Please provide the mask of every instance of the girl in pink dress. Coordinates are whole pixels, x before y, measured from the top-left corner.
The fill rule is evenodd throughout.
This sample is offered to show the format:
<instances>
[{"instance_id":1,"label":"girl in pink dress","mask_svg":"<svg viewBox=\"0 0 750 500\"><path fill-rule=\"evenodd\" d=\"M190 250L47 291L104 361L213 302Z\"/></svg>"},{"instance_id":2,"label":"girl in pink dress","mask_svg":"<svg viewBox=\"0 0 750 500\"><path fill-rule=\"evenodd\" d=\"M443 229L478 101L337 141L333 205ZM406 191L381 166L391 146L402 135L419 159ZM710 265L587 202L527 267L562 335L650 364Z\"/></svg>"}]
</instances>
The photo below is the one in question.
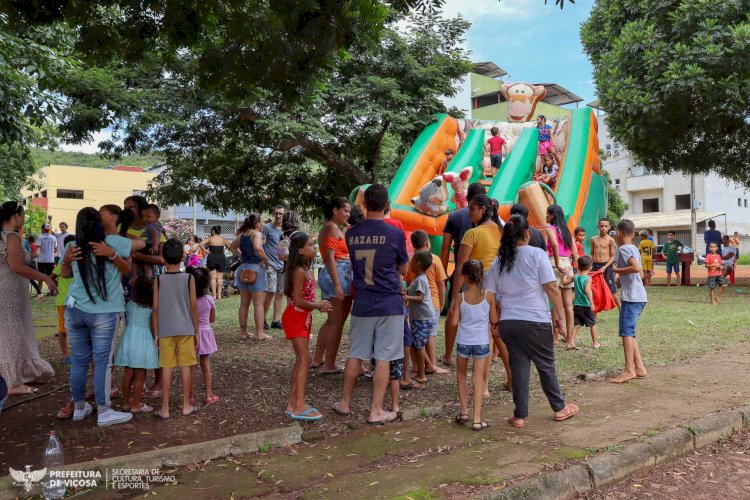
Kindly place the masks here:
<instances>
[{"instance_id":1,"label":"girl in pink dress","mask_svg":"<svg viewBox=\"0 0 750 500\"><path fill-rule=\"evenodd\" d=\"M210 325L215 321L215 302L209 290L209 275L206 269L198 267L188 267L187 271L195 278L199 325L199 342L197 348L200 366L203 373L206 395L205 406L219 402L219 397L213 393L210 355L217 351L217 347L214 333ZM193 406L195 403L195 391L192 387L190 401ZM192 366L194 382L196 379L196 365Z\"/></svg>"}]
</instances>

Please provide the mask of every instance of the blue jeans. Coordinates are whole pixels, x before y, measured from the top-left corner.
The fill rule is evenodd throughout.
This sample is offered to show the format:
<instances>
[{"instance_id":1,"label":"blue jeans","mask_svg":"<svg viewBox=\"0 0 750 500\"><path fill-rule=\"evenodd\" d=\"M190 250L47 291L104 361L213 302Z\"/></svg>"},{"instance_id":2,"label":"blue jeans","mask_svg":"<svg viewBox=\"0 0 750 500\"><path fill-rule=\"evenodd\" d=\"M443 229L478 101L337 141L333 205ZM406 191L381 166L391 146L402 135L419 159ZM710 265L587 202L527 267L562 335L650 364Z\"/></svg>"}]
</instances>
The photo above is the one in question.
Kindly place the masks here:
<instances>
[{"instance_id":1,"label":"blue jeans","mask_svg":"<svg viewBox=\"0 0 750 500\"><path fill-rule=\"evenodd\" d=\"M74 307L66 307L65 314L65 325L71 350L70 382L72 397L75 402L85 401L87 374L89 365L93 360L94 368L94 388L97 406L110 406L111 374L111 362L115 338L120 315L116 313L86 313Z\"/></svg>"}]
</instances>

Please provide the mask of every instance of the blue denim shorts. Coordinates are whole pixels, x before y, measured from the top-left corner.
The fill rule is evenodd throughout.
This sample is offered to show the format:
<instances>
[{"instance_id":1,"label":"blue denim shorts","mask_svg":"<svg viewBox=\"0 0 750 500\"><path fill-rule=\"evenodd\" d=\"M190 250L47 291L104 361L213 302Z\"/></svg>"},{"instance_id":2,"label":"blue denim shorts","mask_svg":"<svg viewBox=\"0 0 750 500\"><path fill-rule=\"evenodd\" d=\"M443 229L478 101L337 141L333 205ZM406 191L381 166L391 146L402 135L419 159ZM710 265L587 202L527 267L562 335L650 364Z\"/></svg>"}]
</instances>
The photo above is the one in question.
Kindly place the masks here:
<instances>
[{"instance_id":1,"label":"blue denim shorts","mask_svg":"<svg viewBox=\"0 0 750 500\"><path fill-rule=\"evenodd\" d=\"M336 266L339 282L345 296L351 296L351 290L353 279L353 275L351 262L347 260L336 260ZM328 299L336 296L336 291L329 273L325 266L320 269L318 276L318 284L322 292L323 299Z\"/></svg>"},{"instance_id":2,"label":"blue denim shorts","mask_svg":"<svg viewBox=\"0 0 750 500\"><path fill-rule=\"evenodd\" d=\"M636 328L638 320L647 303L643 302L632 302L622 301L621 305L621 309L619 317L619 337L636 337Z\"/></svg>"},{"instance_id":3,"label":"blue denim shorts","mask_svg":"<svg viewBox=\"0 0 750 500\"><path fill-rule=\"evenodd\" d=\"M666 267L667 274L668 273L673 273L671 272L679 273L680 271L680 266L679 262L677 263L671 263L667 262Z\"/></svg>"},{"instance_id":4,"label":"blue denim shorts","mask_svg":"<svg viewBox=\"0 0 750 500\"><path fill-rule=\"evenodd\" d=\"M235 280L234 284L237 289L253 292L266 292L268 285L266 270L259 264L242 263L235 272ZM255 270L258 274L256 281L253 285L246 284L240 281L240 274L247 269Z\"/></svg>"},{"instance_id":5,"label":"blue denim shorts","mask_svg":"<svg viewBox=\"0 0 750 500\"><path fill-rule=\"evenodd\" d=\"M466 359L472 358L477 359L481 359L490 356L490 344L474 345L457 344L456 348L457 356Z\"/></svg>"}]
</instances>

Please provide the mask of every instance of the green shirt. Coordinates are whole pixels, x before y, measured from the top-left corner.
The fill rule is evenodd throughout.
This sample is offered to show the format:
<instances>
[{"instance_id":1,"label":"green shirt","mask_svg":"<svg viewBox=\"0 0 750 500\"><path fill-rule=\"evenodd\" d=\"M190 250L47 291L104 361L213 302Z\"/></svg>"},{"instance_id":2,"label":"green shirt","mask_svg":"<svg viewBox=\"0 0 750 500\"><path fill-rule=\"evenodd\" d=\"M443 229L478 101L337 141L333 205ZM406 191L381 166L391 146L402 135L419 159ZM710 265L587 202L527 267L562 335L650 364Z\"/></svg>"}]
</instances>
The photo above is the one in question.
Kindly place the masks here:
<instances>
[{"instance_id":1,"label":"green shirt","mask_svg":"<svg viewBox=\"0 0 750 500\"><path fill-rule=\"evenodd\" d=\"M573 305L578 306L591 307L591 303L586 293L586 283L590 280L590 276L586 275L576 274L573 278L574 289L575 293L574 301Z\"/></svg>"},{"instance_id":2,"label":"green shirt","mask_svg":"<svg viewBox=\"0 0 750 500\"><path fill-rule=\"evenodd\" d=\"M675 240L671 242L667 241L663 246L662 252L666 255L666 262L671 264L675 264L679 263L679 251L684 247L683 243L678 240Z\"/></svg>"},{"instance_id":3,"label":"green shirt","mask_svg":"<svg viewBox=\"0 0 750 500\"><path fill-rule=\"evenodd\" d=\"M56 306L64 306L67 298L70 285L73 279L71 278L65 278L61 276L62 260L60 260L53 270L54 275L58 276L57 283L58 289L58 293L56 297Z\"/></svg>"}]
</instances>

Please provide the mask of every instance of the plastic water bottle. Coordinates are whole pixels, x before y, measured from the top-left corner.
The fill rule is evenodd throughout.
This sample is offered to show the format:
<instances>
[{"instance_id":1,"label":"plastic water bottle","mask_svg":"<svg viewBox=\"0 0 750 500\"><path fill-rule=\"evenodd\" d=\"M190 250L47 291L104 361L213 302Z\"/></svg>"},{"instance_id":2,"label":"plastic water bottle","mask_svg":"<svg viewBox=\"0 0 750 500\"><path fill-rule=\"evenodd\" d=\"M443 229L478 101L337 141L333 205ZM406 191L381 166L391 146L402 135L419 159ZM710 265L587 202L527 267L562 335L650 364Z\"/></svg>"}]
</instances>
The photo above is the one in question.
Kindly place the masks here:
<instances>
[{"instance_id":1,"label":"plastic water bottle","mask_svg":"<svg viewBox=\"0 0 750 500\"><path fill-rule=\"evenodd\" d=\"M42 485L43 495L46 500L55 499L60 499L64 497L66 490L65 485L61 479L51 479L49 473L53 470L60 470L64 464L63 449L59 441L56 436L54 431L50 431L50 435L43 457L43 463L45 468L47 468L48 474L43 481Z\"/></svg>"}]
</instances>

